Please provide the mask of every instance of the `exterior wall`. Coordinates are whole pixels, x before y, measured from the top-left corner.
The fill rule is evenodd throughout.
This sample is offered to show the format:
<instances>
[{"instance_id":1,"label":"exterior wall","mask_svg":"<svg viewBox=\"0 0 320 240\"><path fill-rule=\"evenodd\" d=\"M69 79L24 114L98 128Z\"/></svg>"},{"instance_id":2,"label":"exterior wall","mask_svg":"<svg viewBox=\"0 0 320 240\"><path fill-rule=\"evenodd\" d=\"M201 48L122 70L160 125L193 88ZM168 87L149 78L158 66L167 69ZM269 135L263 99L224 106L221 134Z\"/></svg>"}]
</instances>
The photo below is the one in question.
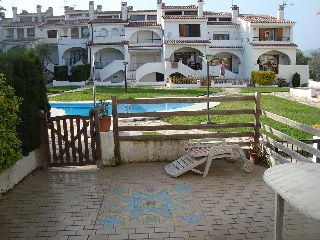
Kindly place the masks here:
<instances>
[{"instance_id":1,"label":"exterior wall","mask_svg":"<svg viewBox=\"0 0 320 240\"><path fill-rule=\"evenodd\" d=\"M284 78L288 81L287 82L291 84L293 75L297 72L298 73L300 74L301 79L300 84L303 84L308 83L309 77L309 65L279 65L279 72L278 77L280 78Z\"/></svg>"}]
</instances>

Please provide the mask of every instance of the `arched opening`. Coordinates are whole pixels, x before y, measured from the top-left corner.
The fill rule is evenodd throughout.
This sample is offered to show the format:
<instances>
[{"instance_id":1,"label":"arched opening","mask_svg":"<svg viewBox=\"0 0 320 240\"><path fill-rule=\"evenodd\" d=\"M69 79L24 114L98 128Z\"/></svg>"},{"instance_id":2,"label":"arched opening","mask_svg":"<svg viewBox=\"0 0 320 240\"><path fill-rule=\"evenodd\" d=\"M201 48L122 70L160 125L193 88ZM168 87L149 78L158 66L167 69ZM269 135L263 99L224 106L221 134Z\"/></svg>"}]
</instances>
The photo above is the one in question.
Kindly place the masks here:
<instances>
[{"instance_id":1,"label":"arched opening","mask_svg":"<svg viewBox=\"0 0 320 240\"><path fill-rule=\"evenodd\" d=\"M117 28L113 28L111 31L111 36L119 36L120 34L119 33L119 29Z\"/></svg>"},{"instance_id":2,"label":"arched opening","mask_svg":"<svg viewBox=\"0 0 320 240\"><path fill-rule=\"evenodd\" d=\"M103 28L99 30L99 37L107 37L108 35L108 33L107 29Z\"/></svg>"},{"instance_id":3,"label":"arched opening","mask_svg":"<svg viewBox=\"0 0 320 240\"><path fill-rule=\"evenodd\" d=\"M140 30L142 31L138 31L132 34L129 40L130 45L131 44L144 43L157 43L161 44L161 37L155 32L148 30Z\"/></svg>"},{"instance_id":4,"label":"arched opening","mask_svg":"<svg viewBox=\"0 0 320 240\"><path fill-rule=\"evenodd\" d=\"M272 71L276 73L278 73L278 66L281 65L290 65L291 63L289 56L279 51L274 50L261 54L257 60L257 64L259 64L259 70L264 71Z\"/></svg>"},{"instance_id":5,"label":"arched opening","mask_svg":"<svg viewBox=\"0 0 320 240\"><path fill-rule=\"evenodd\" d=\"M222 63L223 61L225 68L225 70L229 71L235 74L238 74L240 69L239 68L240 64L241 66L241 61L239 57L236 55L232 53L226 52L220 52L222 53L215 54L213 57L213 58L210 63L211 66L215 66L220 68L220 66Z\"/></svg>"},{"instance_id":6,"label":"arched opening","mask_svg":"<svg viewBox=\"0 0 320 240\"><path fill-rule=\"evenodd\" d=\"M113 48L106 48L99 50L95 55L95 63L96 69L103 69L103 68L111 63L116 60L124 60L124 56L122 52L120 50Z\"/></svg>"},{"instance_id":7,"label":"arched opening","mask_svg":"<svg viewBox=\"0 0 320 240\"><path fill-rule=\"evenodd\" d=\"M169 78L179 78L186 77L184 75L178 72L176 72L171 74L170 73Z\"/></svg>"},{"instance_id":8,"label":"arched opening","mask_svg":"<svg viewBox=\"0 0 320 240\"><path fill-rule=\"evenodd\" d=\"M174 51L174 52L171 56L171 61L173 64L174 67L175 63L181 62L191 68L195 70L202 70L202 58L201 58L203 55L201 51L197 49L189 47L184 47Z\"/></svg>"},{"instance_id":9,"label":"arched opening","mask_svg":"<svg viewBox=\"0 0 320 240\"><path fill-rule=\"evenodd\" d=\"M64 58L65 65L70 66L72 66L77 63L81 61L83 62L86 61L88 54L87 49L82 48L78 47L80 48L71 48L65 51L62 57L63 60Z\"/></svg>"}]
</instances>

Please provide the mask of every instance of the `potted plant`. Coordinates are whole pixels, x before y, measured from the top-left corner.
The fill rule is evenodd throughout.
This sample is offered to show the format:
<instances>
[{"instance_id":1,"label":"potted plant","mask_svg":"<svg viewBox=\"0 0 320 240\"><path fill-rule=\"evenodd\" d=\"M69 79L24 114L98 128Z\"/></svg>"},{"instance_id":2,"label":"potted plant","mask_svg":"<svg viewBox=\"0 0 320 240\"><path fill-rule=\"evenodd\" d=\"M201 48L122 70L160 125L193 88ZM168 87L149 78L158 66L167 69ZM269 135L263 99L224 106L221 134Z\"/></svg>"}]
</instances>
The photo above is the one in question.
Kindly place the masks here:
<instances>
[{"instance_id":1,"label":"potted plant","mask_svg":"<svg viewBox=\"0 0 320 240\"><path fill-rule=\"evenodd\" d=\"M108 102L106 101L100 100L98 104L97 103L97 107L99 110L99 118L100 132L106 132L110 131L111 121L111 116L109 116Z\"/></svg>"},{"instance_id":2,"label":"potted plant","mask_svg":"<svg viewBox=\"0 0 320 240\"><path fill-rule=\"evenodd\" d=\"M251 148L249 151L249 159L256 165L261 165L267 167L271 166L270 165L269 158L268 160L268 155L266 149L262 144L258 143L253 143L251 144Z\"/></svg>"}]
</instances>

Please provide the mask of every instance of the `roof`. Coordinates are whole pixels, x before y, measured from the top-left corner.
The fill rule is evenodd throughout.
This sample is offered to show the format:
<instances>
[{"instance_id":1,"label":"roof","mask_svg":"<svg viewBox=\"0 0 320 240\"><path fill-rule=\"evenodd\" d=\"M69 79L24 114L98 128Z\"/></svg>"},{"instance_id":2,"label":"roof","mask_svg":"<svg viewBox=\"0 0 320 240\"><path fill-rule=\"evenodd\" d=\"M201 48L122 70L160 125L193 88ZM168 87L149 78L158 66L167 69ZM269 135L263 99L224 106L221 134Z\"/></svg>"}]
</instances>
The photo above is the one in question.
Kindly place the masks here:
<instances>
[{"instance_id":1,"label":"roof","mask_svg":"<svg viewBox=\"0 0 320 240\"><path fill-rule=\"evenodd\" d=\"M129 49L140 48L157 48L162 47L162 44L156 45L149 45L143 44L145 45L129 45L128 49L129 47Z\"/></svg>"},{"instance_id":2,"label":"roof","mask_svg":"<svg viewBox=\"0 0 320 240\"><path fill-rule=\"evenodd\" d=\"M253 45L255 47L297 47L297 45L293 43L285 43L284 44L278 43L269 43L271 44L267 43L268 44L264 43L251 43L251 45Z\"/></svg>"},{"instance_id":3,"label":"roof","mask_svg":"<svg viewBox=\"0 0 320 240\"><path fill-rule=\"evenodd\" d=\"M233 46L211 46L208 48L217 48L230 49L239 48L243 48L243 46L239 45L235 45Z\"/></svg>"},{"instance_id":4,"label":"roof","mask_svg":"<svg viewBox=\"0 0 320 240\"><path fill-rule=\"evenodd\" d=\"M63 20L57 23L57 25L73 25L84 24L88 24L89 20L87 19L75 19L73 20Z\"/></svg>"},{"instance_id":5,"label":"roof","mask_svg":"<svg viewBox=\"0 0 320 240\"><path fill-rule=\"evenodd\" d=\"M247 21L251 23L294 23L293 21L285 20L286 19L281 20L275 17L269 15L255 14L243 14L239 15L239 18L243 20Z\"/></svg>"},{"instance_id":6,"label":"roof","mask_svg":"<svg viewBox=\"0 0 320 240\"><path fill-rule=\"evenodd\" d=\"M197 9L199 8L195 5L183 6L167 6L163 5L162 8L163 9Z\"/></svg>"},{"instance_id":7,"label":"roof","mask_svg":"<svg viewBox=\"0 0 320 240\"><path fill-rule=\"evenodd\" d=\"M155 21L150 21L138 22L134 22L130 21L128 25L125 26L128 27L142 27L157 26L161 26L161 24L159 24Z\"/></svg>"},{"instance_id":8,"label":"roof","mask_svg":"<svg viewBox=\"0 0 320 240\"><path fill-rule=\"evenodd\" d=\"M206 15L219 16L230 17L232 16L231 13L227 12L220 12L208 11L204 11L203 14Z\"/></svg>"},{"instance_id":9,"label":"roof","mask_svg":"<svg viewBox=\"0 0 320 240\"><path fill-rule=\"evenodd\" d=\"M101 43L96 43L88 42L87 44L88 46L97 45L126 45L130 42L126 41L122 41L120 42L115 42Z\"/></svg>"},{"instance_id":10,"label":"roof","mask_svg":"<svg viewBox=\"0 0 320 240\"><path fill-rule=\"evenodd\" d=\"M38 23L40 22L8 22L4 24L3 25L1 21L1 25L4 27L23 27L30 26L35 27L35 26L43 24L43 22Z\"/></svg>"},{"instance_id":11,"label":"roof","mask_svg":"<svg viewBox=\"0 0 320 240\"><path fill-rule=\"evenodd\" d=\"M185 16L169 15L165 15L167 16L162 16L163 19L183 19L190 20L188 19L194 20L198 19L205 20L208 18L206 17L191 16L187 16L183 15Z\"/></svg>"},{"instance_id":12,"label":"roof","mask_svg":"<svg viewBox=\"0 0 320 240\"><path fill-rule=\"evenodd\" d=\"M91 20L92 24L93 23L127 23L127 21L123 21L122 19L118 19L104 18L100 18L98 19ZM90 20L88 20L88 24L90 21Z\"/></svg>"},{"instance_id":13,"label":"roof","mask_svg":"<svg viewBox=\"0 0 320 240\"><path fill-rule=\"evenodd\" d=\"M121 14L121 11L98 11L96 9L94 13L97 14Z\"/></svg>"},{"instance_id":14,"label":"roof","mask_svg":"<svg viewBox=\"0 0 320 240\"><path fill-rule=\"evenodd\" d=\"M146 12L155 13L158 11L156 10L134 10L130 11L129 9L129 13L142 13Z\"/></svg>"},{"instance_id":15,"label":"roof","mask_svg":"<svg viewBox=\"0 0 320 240\"><path fill-rule=\"evenodd\" d=\"M210 40L165 40L165 42L164 40L165 44L173 45L174 44L191 44L196 43L196 44L200 43L205 44L210 43Z\"/></svg>"},{"instance_id":16,"label":"roof","mask_svg":"<svg viewBox=\"0 0 320 240\"><path fill-rule=\"evenodd\" d=\"M239 25L239 24L231 22L209 22L206 24L211 25L224 25L222 26L229 25L235 25L235 26Z\"/></svg>"}]
</instances>

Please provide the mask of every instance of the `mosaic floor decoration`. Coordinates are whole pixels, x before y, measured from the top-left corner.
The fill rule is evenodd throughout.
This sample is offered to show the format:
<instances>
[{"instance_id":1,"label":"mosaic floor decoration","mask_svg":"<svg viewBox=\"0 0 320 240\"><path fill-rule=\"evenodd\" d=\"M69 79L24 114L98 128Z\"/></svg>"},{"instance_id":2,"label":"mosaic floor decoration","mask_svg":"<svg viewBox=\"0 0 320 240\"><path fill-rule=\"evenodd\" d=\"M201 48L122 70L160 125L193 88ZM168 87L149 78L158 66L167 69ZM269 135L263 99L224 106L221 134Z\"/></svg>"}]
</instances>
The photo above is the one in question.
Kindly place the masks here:
<instances>
[{"instance_id":1,"label":"mosaic floor decoration","mask_svg":"<svg viewBox=\"0 0 320 240\"><path fill-rule=\"evenodd\" d=\"M99 219L98 224L106 228L114 228L122 226L128 226L137 223L152 223L187 224L195 224L203 220L203 214L196 210L194 206L196 206L193 201L190 192L190 187L187 185L175 185L177 186L165 187L156 189L153 187L142 188L122 187L115 187L111 188L105 192L102 207L98 219Z\"/></svg>"}]
</instances>

